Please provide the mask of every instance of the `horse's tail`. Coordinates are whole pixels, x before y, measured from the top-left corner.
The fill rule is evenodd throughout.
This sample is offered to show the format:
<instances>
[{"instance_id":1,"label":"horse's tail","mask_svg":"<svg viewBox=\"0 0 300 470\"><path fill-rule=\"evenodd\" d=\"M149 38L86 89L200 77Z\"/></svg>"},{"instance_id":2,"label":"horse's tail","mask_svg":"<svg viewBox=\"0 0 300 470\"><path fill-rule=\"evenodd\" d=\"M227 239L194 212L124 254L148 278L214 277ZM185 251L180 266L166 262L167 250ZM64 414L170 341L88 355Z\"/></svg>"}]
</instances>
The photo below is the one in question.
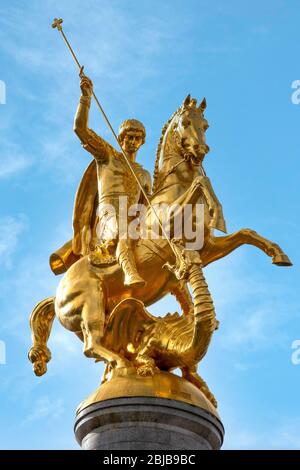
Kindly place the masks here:
<instances>
[{"instance_id":1,"label":"horse's tail","mask_svg":"<svg viewBox=\"0 0 300 470\"><path fill-rule=\"evenodd\" d=\"M29 351L28 356L29 360L33 363L33 368L34 372L38 377L47 372L47 362L49 362L51 358L51 353L47 346L47 342L50 334L52 325L55 315L55 309L54 305L55 297L49 297L38 303L32 312L30 318L30 329L31 327L33 345Z\"/></svg>"}]
</instances>

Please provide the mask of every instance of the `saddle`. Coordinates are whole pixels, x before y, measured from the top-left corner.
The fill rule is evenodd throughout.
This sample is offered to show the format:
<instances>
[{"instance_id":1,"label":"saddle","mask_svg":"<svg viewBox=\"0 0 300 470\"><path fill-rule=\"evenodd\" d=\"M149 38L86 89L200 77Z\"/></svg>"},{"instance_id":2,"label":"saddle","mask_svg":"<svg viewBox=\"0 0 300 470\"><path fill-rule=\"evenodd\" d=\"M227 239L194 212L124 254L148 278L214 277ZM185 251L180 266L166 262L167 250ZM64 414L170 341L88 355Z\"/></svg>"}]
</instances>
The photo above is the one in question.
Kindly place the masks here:
<instances>
[{"instance_id":1,"label":"saddle","mask_svg":"<svg viewBox=\"0 0 300 470\"><path fill-rule=\"evenodd\" d=\"M64 273L77 261L83 256L81 255L76 255L73 250L73 244L71 239L64 245L55 252L51 254L49 261L50 267L52 271L55 275L59 275ZM107 242L96 245L94 249L88 254L88 258L91 264L99 267L100 266L110 265L118 262L115 255L111 249L111 242Z\"/></svg>"},{"instance_id":2,"label":"saddle","mask_svg":"<svg viewBox=\"0 0 300 470\"><path fill-rule=\"evenodd\" d=\"M89 252L88 259L91 264L99 267L100 266L110 265L116 263L117 259L113 251L112 250L115 246L114 242L108 241L110 242L104 242L100 244L97 244L93 250L91 250L90 254Z\"/></svg>"}]
</instances>

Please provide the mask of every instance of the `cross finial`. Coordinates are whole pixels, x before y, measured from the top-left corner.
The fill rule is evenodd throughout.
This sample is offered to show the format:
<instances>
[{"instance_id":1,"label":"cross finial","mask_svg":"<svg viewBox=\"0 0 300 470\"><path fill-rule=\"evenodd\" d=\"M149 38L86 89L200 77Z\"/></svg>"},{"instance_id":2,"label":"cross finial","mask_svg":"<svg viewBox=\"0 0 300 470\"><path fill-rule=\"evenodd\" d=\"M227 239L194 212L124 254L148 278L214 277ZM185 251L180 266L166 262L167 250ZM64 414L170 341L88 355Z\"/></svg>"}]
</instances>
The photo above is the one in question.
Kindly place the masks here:
<instances>
[{"instance_id":1,"label":"cross finial","mask_svg":"<svg viewBox=\"0 0 300 470\"><path fill-rule=\"evenodd\" d=\"M63 23L63 19L59 18L61 19L54 18L54 20L52 26L53 28L57 28L60 32L62 29L62 28L61 24Z\"/></svg>"}]
</instances>

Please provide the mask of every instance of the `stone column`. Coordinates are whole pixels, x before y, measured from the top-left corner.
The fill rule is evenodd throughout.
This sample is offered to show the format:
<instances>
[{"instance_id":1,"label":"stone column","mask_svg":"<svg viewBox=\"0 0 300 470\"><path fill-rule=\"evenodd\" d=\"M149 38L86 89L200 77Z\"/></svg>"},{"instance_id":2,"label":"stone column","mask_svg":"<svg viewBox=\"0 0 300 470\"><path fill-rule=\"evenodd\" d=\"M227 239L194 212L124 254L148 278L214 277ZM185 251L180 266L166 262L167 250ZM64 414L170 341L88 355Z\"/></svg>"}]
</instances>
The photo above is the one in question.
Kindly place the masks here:
<instances>
[{"instance_id":1,"label":"stone column","mask_svg":"<svg viewBox=\"0 0 300 470\"><path fill-rule=\"evenodd\" d=\"M107 400L90 405L80 411L76 417L75 430L76 439L83 450L197 450L219 450L223 441L224 429L220 420L208 411L199 407L178 401L163 398L143 397L127 397Z\"/></svg>"}]
</instances>

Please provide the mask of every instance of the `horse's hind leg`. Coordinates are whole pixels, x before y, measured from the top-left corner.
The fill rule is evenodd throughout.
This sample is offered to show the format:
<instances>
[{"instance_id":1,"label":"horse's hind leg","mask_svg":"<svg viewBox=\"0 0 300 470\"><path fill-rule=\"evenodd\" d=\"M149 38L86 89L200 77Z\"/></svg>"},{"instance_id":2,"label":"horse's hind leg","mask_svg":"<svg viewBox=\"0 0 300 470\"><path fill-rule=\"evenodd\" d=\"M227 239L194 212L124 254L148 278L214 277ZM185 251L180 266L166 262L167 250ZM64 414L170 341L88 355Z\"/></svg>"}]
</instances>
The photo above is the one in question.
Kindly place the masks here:
<instances>
[{"instance_id":1,"label":"horse's hind leg","mask_svg":"<svg viewBox=\"0 0 300 470\"><path fill-rule=\"evenodd\" d=\"M95 276L83 265L81 272L73 274L72 267L59 284L57 291L55 308L58 317L63 326L69 330L75 332L78 337L84 342L83 351L86 356L112 363L120 367L124 366L124 361L121 356L103 347L106 309L106 296L100 279Z\"/></svg>"},{"instance_id":2,"label":"horse's hind leg","mask_svg":"<svg viewBox=\"0 0 300 470\"><path fill-rule=\"evenodd\" d=\"M253 230L249 229L242 229L230 235L218 237L210 236L201 253L202 260L205 265L224 257L242 245L247 244L255 246L265 252L268 256L272 257L272 263L281 266L291 266L292 264L288 257L278 245L263 237Z\"/></svg>"},{"instance_id":3,"label":"horse's hind leg","mask_svg":"<svg viewBox=\"0 0 300 470\"><path fill-rule=\"evenodd\" d=\"M100 283L97 281L97 290L86 295L83 304L81 316L82 317L81 326L84 342L84 354L88 357L94 357L92 358L103 360L111 364L113 368L119 368L128 367L129 363L127 360L120 355L106 348L103 344L103 340L105 321L105 295Z\"/></svg>"},{"instance_id":4,"label":"horse's hind leg","mask_svg":"<svg viewBox=\"0 0 300 470\"><path fill-rule=\"evenodd\" d=\"M87 290L85 294L82 291L81 296L82 305L81 318L81 324L80 324L83 335L84 345L84 354L88 357L95 357L95 350L100 343L104 333L105 313L105 301L104 294L99 282L96 282L92 291Z\"/></svg>"}]
</instances>

